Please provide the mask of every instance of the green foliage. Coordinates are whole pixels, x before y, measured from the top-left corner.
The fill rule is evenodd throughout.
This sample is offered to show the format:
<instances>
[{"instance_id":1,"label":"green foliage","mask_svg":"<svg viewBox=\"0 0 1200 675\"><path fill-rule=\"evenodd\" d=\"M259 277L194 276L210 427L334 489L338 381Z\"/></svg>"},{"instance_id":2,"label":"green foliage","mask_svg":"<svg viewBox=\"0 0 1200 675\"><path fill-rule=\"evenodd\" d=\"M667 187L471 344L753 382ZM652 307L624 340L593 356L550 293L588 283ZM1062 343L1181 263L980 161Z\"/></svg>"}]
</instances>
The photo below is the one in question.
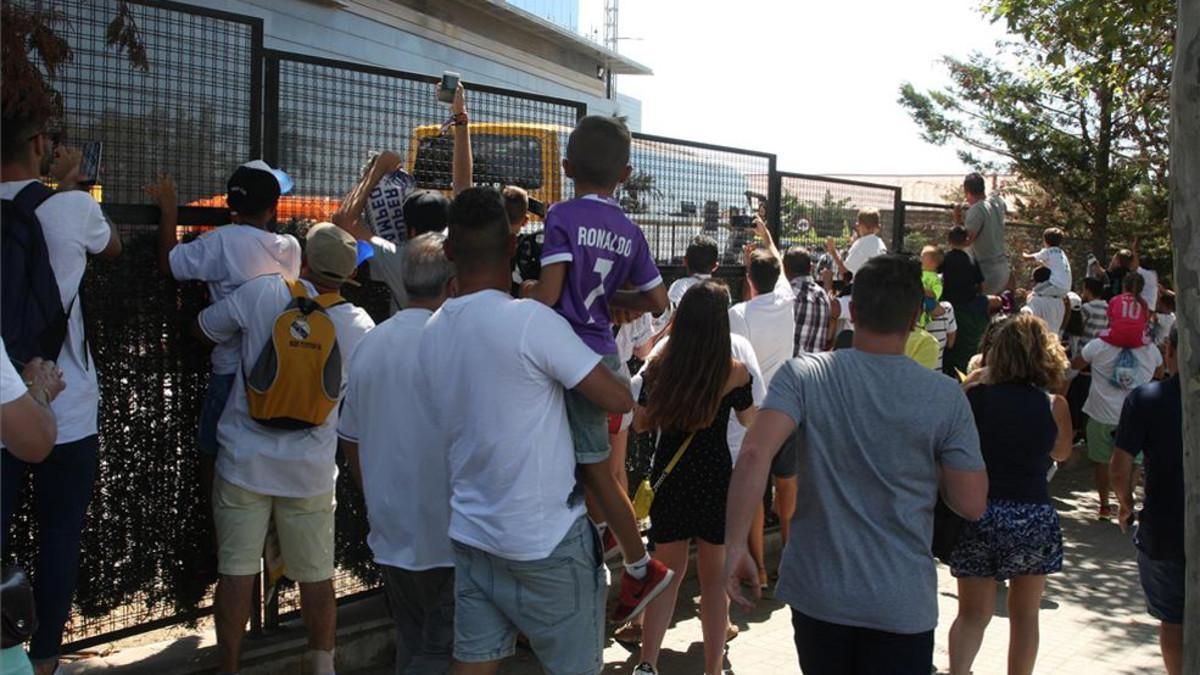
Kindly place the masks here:
<instances>
[{"instance_id":1,"label":"green foliage","mask_svg":"<svg viewBox=\"0 0 1200 675\"><path fill-rule=\"evenodd\" d=\"M783 194L780 206L780 217L782 226L781 239L786 242L824 242L825 237L834 237L839 246L850 239L850 230L857 215L858 209L852 205L850 197L835 199L831 191L827 190L821 200L802 200L794 194Z\"/></svg>"},{"instance_id":2,"label":"green foliage","mask_svg":"<svg viewBox=\"0 0 1200 675\"><path fill-rule=\"evenodd\" d=\"M946 89L921 92L907 82L900 87L900 101L920 127L923 140L939 145L954 144L964 162L984 170L1008 169L1021 175L1030 185L1014 193L1027 219L1061 226L1090 235L1094 251L1103 253L1110 238L1127 240L1133 236L1166 238L1166 175L1168 151L1168 99L1173 53L1175 5L1171 0L1123 0L1105 3L1088 0L983 0L980 10L993 21L1002 21L1014 40L998 43L996 58L976 52L964 58L943 57L952 82Z\"/></svg>"}]
</instances>

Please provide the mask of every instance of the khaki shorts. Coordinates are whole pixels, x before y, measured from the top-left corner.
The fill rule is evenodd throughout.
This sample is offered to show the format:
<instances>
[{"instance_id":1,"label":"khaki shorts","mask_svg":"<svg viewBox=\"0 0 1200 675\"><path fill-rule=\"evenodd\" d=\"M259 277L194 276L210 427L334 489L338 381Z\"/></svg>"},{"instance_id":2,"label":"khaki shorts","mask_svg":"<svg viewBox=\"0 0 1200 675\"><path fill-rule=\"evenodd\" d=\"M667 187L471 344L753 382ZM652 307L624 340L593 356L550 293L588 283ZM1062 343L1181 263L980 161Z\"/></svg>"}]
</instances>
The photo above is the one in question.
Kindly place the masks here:
<instances>
[{"instance_id":1,"label":"khaki shorts","mask_svg":"<svg viewBox=\"0 0 1200 675\"><path fill-rule=\"evenodd\" d=\"M213 497L214 518L218 542L218 570L221 575L238 576L256 575L259 571L268 525L273 515L283 558L287 569L286 576L300 583L310 583L331 579L334 572L334 492L305 498L274 497L251 492L217 477Z\"/></svg>"}]
</instances>

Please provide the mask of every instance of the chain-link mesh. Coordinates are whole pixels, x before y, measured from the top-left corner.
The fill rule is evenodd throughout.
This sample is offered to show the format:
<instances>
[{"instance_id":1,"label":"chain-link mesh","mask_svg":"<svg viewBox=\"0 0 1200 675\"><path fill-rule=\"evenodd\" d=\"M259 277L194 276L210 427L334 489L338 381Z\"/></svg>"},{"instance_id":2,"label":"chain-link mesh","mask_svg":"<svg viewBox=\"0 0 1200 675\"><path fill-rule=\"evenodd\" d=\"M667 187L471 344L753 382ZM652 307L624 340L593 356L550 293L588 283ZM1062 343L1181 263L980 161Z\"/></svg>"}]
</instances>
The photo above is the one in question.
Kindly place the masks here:
<instances>
[{"instance_id":1,"label":"chain-link mesh","mask_svg":"<svg viewBox=\"0 0 1200 675\"><path fill-rule=\"evenodd\" d=\"M162 169L174 174L183 203L211 195L223 185L232 168L251 158L255 114L253 53L261 41L261 20L246 17L241 19L227 15L132 4L132 13L147 53L149 68L146 72L132 67L125 55L105 45L107 25L118 12L116 0L57 0L53 4L68 17L60 32L72 47L74 58L64 66L53 84L62 94L65 110L63 131L69 145L98 140L103 144L99 179L105 203L146 203L141 189Z\"/></svg>"},{"instance_id":2,"label":"chain-link mesh","mask_svg":"<svg viewBox=\"0 0 1200 675\"><path fill-rule=\"evenodd\" d=\"M880 236L889 249L894 247L895 201L900 188L796 174L781 173L780 233L781 247L799 245L823 251L827 238L833 238L837 246L844 251L849 246L853 229L860 211L867 209L879 210L881 227Z\"/></svg>"},{"instance_id":3,"label":"chain-link mesh","mask_svg":"<svg viewBox=\"0 0 1200 675\"><path fill-rule=\"evenodd\" d=\"M769 201L769 175L774 166L774 156L634 133L631 155L632 175L620 186L617 196L624 210L644 231L655 259L661 265L680 265L688 244L696 235L704 234L716 240L723 265L740 265L742 245L753 239L752 219L760 204Z\"/></svg>"}]
</instances>

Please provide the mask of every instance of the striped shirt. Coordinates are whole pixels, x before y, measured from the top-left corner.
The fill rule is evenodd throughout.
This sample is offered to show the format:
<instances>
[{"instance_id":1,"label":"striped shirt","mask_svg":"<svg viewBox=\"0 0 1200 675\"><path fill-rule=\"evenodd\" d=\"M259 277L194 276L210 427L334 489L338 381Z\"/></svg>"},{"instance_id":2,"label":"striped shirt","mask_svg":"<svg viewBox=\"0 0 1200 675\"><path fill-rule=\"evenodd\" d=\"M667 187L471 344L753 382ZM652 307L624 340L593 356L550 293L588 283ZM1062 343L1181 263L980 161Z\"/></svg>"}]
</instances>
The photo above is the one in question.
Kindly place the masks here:
<instances>
[{"instance_id":1,"label":"striped shirt","mask_svg":"<svg viewBox=\"0 0 1200 675\"><path fill-rule=\"evenodd\" d=\"M1098 337L1101 332L1109 326L1108 312L1108 304L1103 299L1094 299L1081 305L1080 311L1083 317L1083 324L1082 343L1085 344Z\"/></svg>"},{"instance_id":2,"label":"striped shirt","mask_svg":"<svg viewBox=\"0 0 1200 675\"><path fill-rule=\"evenodd\" d=\"M929 320L924 329L937 340L939 347L937 362L937 369L942 370L944 353L947 346L948 336L957 332L957 326L953 306L948 302L942 301L940 305L945 312L940 316L934 316L930 315Z\"/></svg>"},{"instance_id":3,"label":"striped shirt","mask_svg":"<svg viewBox=\"0 0 1200 675\"><path fill-rule=\"evenodd\" d=\"M829 327L831 312L831 300L825 289L813 281L812 276L803 276L791 279L791 285L795 293L794 308L795 323L794 356L804 352L820 352L827 351Z\"/></svg>"}]
</instances>

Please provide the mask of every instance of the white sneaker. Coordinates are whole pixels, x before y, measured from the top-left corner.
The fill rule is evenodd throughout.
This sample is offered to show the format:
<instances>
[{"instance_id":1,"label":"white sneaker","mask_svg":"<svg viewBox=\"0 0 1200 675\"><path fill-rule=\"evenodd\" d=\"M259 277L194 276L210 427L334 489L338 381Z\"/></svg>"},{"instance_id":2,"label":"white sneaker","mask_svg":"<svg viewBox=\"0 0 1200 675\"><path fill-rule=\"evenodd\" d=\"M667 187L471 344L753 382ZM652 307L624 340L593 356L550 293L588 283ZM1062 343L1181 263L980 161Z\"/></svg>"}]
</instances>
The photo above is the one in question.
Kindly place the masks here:
<instances>
[{"instance_id":1,"label":"white sneaker","mask_svg":"<svg viewBox=\"0 0 1200 675\"><path fill-rule=\"evenodd\" d=\"M634 675L657 675L657 672L654 667L647 662L643 662L633 671Z\"/></svg>"}]
</instances>

